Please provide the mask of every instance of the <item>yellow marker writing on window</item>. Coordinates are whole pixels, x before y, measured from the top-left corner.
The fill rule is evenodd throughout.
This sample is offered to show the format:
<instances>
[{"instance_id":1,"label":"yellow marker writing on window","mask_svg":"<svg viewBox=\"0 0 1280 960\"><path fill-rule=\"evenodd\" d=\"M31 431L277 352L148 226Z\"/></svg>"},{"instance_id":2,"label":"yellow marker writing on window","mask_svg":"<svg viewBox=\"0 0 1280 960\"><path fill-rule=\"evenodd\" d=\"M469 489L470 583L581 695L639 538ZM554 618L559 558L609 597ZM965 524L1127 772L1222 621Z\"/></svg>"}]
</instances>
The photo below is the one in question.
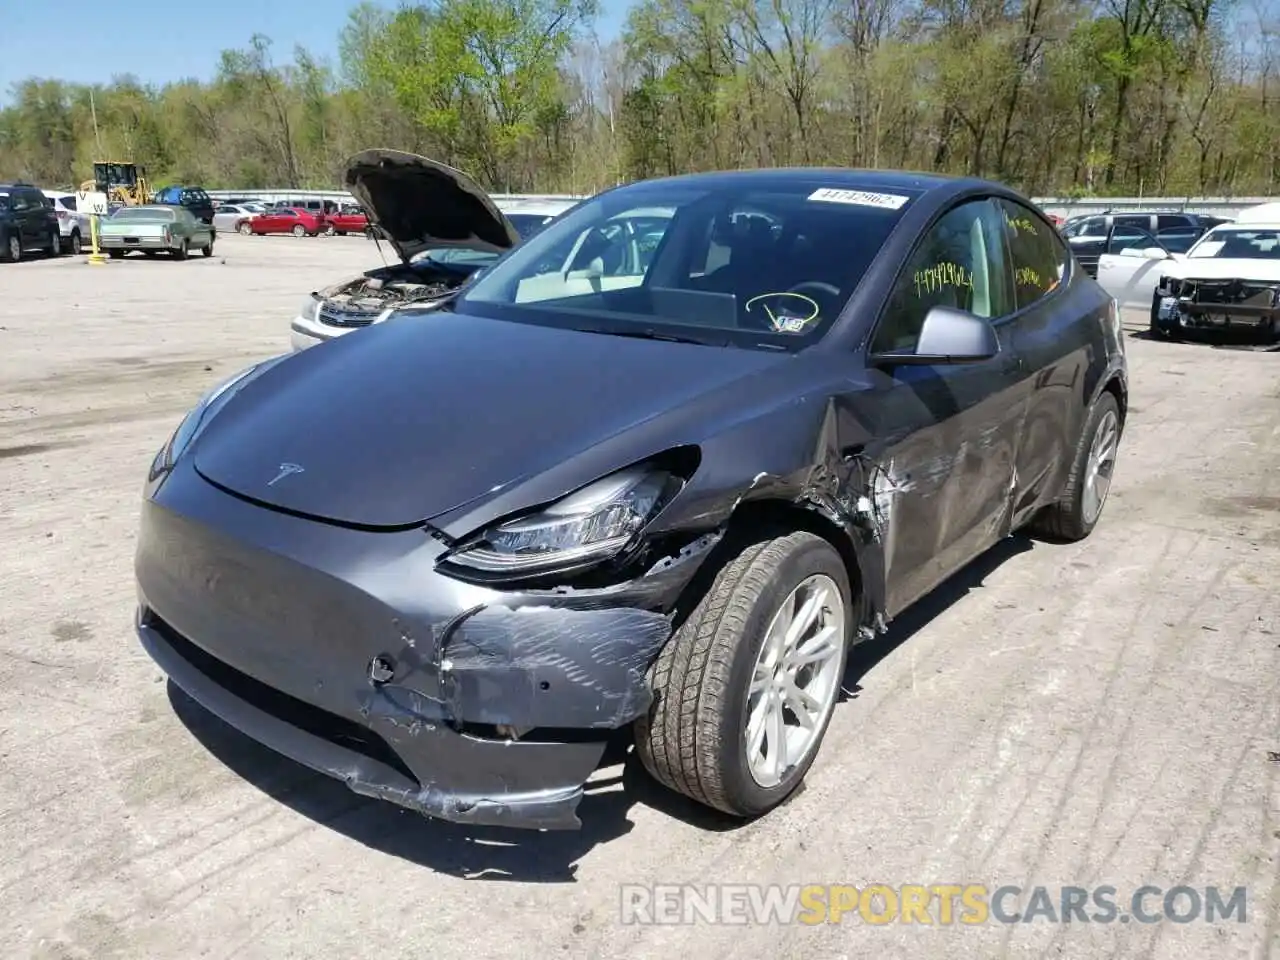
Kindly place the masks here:
<instances>
[{"instance_id":1,"label":"yellow marker writing on window","mask_svg":"<svg viewBox=\"0 0 1280 960\"><path fill-rule=\"evenodd\" d=\"M973 283L971 271L958 264L951 262L943 262L933 266L915 271L914 278L916 295L921 297L924 293L935 292L948 287L972 289Z\"/></svg>"}]
</instances>

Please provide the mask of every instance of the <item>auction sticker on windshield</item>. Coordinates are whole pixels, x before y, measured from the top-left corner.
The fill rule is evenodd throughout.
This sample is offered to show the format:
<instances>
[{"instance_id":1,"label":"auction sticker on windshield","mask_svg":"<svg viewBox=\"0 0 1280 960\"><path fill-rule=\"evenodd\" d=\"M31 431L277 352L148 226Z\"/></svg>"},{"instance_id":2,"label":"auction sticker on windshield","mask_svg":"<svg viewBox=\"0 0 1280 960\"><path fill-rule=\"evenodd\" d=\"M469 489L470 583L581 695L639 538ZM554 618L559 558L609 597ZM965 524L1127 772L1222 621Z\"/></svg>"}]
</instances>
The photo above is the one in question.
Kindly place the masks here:
<instances>
[{"instance_id":1,"label":"auction sticker on windshield","mask_svg":"<svg viewBox=\"0 0 1280 960\"><path fill-rule=\"evenodd\" d=\"M807 198L812 201L817 201L876 207L883 209L898 210L908 202L908 196L831 188L819 188Z\"/></svg>"}]
</instances>

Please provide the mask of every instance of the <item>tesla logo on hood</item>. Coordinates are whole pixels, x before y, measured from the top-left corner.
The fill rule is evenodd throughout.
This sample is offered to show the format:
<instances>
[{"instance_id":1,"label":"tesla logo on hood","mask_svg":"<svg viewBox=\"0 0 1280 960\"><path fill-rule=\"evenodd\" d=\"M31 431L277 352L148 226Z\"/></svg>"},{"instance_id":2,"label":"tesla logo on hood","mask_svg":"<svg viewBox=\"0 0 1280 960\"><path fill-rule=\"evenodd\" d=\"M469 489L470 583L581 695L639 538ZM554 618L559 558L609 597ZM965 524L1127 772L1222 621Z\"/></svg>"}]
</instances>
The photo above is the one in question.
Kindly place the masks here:
<instances>
[{"instance_id":1,"label":"tesla logo on hood","mask_svg":"<svg viewBox=\"0 0 1280 960\"><path fill-rule=\"evenodd\" d=\"M292 463L280 463L277 474L273 479L268 482L269 486L274 485L281 480L292 475L304 472L304 468L298 464Z\"/></svg>"}]
</instances>

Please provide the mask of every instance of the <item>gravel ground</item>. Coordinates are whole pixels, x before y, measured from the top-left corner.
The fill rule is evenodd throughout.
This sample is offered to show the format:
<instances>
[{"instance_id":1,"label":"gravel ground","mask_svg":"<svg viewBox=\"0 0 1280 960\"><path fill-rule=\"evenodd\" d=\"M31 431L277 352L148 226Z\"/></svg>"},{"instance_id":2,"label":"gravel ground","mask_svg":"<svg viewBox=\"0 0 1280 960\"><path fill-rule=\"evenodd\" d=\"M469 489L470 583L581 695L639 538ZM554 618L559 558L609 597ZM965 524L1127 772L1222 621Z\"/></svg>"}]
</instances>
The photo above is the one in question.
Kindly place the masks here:
<instances>
[{"instance_id":1,"label":"gravel ground","mask_svg":"<svg viewBox=\"0 0 1280 960\"><path fill-rule=\"evenodd\" d=\"M357 796L252 744L170 689L133 638L131 565L140 490L148 460L187 407L218 378L288 347L288 321L307 291L378 263L376 248L361 238L248 238L220 237L216 257L182 263L131 259L94 268L72 258L0 266L0 750L0 941L4 955L45 958L526 957L929 957L1212 958L1280 956L1280 605L1274 588L1280 564L1280 356L1270 352L1148 342L1131 315L1132 412L1107 513L1091 540L1067 547L1011 539L899 620L889 636L856 650L851 686L804 792L769 818L736 830L635 780L628 794L607 784L583 803L580 834L514 834L437 824ZM622 884L960 884L1116 887L1122 911L1137 886L1248 887L1246 922L872 925L855 918L812 926L621 923Z\"/></svg>"}]
</instances>

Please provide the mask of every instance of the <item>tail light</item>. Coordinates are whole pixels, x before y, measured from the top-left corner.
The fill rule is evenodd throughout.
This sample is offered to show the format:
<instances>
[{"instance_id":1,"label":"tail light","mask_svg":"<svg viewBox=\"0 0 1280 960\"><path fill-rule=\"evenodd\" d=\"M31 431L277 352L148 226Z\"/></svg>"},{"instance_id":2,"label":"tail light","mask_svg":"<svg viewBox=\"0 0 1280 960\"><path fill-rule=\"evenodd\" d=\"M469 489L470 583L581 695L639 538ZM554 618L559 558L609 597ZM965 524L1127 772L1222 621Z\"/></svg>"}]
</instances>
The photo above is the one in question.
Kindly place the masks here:
<instances>
[{"instance_id":1,"label":"tail light","mask_svg":"<svg viewBox=\"0 0 1280 960\"><path fill-rule=\"evenodd\" d=\"M70 218L70 214L66 211L62 210L57 210L56 213L57 219L60 221L64 221Z\"/></svg>"}]
</instances>

